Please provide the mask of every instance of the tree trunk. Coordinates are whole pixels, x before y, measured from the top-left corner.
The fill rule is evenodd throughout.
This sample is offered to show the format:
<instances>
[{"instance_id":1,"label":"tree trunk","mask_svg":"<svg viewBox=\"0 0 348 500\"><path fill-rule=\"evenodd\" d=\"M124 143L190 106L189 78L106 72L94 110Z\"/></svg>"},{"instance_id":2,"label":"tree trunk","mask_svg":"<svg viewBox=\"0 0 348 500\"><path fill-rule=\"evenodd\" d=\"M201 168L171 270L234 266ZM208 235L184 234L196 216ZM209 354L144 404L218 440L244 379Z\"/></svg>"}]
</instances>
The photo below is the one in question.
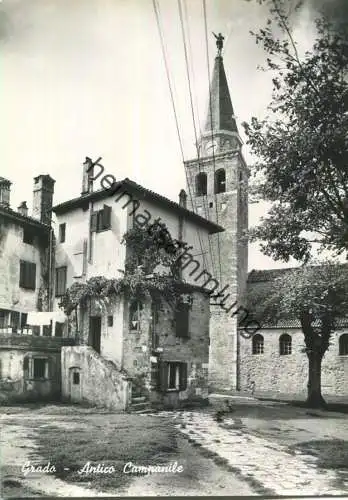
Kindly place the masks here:
<instances>
[{"instance_id":1,"label":"tree trunk","mask_svg":"<svg viewBox=\"0 0 348 500\"><path fill-rule=\"evenodd\" d=\"M309 407L314 408L322 408L326 406L326 403L321 394L321 370L322 356L318 353L312 352L307 354L308 356L309 362L308 385L307 383L308 393L307 400L306 402Z\"/></svg>"}]
</instances>

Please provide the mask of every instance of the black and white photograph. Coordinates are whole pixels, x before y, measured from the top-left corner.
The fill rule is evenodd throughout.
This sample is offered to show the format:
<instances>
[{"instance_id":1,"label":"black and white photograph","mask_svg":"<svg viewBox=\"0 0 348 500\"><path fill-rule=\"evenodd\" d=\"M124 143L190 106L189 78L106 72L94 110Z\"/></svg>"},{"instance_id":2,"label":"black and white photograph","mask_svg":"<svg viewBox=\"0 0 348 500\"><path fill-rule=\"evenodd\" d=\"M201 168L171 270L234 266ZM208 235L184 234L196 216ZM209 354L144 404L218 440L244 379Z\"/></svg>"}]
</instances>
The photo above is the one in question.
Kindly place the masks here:
<instances>
[{"instance_id":1,"label":"black and white photograph","mask_svg":"<svg viewBox=\"0 0 348 500\"><path fill-rule=\"evenodd\" d=\"M1 117L0 222L0 498L196 497L267 498L348 497L348 0L0 0Z\"/></svg>"}]
</instances>

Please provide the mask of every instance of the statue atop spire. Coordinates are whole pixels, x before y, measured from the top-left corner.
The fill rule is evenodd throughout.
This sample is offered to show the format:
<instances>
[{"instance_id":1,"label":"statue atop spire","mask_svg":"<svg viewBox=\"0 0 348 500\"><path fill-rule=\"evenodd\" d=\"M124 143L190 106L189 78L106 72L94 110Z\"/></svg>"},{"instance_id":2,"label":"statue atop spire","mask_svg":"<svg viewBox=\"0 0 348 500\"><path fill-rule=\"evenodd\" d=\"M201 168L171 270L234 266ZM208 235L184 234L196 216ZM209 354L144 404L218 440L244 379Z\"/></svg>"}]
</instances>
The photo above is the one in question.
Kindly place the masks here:
<instances>
[{"instance_id":1,"label":"statue atop spire","mask_svg":"<svg viewBox=\"0 0 348 500\"><path fill-rule=\"evenodd\" d=\"M218 51L217 55L220 56L221 56L223 47L224 36L220 33L217 35L213 32L213 34L216 39L216 45L218 49Z\"/></svg>"}]
</instances>

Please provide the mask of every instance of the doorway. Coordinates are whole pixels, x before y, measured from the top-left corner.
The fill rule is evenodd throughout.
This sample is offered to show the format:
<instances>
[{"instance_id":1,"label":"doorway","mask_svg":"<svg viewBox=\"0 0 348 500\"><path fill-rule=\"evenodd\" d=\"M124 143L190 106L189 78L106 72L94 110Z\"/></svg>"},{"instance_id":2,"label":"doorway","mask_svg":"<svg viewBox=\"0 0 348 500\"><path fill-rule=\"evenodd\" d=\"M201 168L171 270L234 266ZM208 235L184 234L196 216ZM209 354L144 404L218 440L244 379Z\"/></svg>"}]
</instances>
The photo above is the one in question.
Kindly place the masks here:
<instances>
[{"instance_id":1,"label":"doorway","mask_svg":"<svg viewBox=\"0 0 348 500\"><path fill-rule=\"evenodd\" d=\"M101 343L101 317L99 316L91 316L90 318L89 333L89 344L96 352L100 353Z\"/></svg>"}]
</instances>

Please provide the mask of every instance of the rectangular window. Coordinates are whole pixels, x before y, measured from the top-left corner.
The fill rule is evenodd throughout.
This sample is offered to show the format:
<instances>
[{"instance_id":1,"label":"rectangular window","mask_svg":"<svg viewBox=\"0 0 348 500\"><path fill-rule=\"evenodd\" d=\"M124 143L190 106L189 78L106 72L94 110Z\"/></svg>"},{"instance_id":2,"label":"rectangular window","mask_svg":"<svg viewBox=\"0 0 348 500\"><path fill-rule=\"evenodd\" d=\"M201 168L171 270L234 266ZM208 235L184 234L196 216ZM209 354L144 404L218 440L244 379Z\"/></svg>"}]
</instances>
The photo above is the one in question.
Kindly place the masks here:
<instances>
[{"instance_id":1,"label":"rectangular window","mask_svg":"<svg viewBox=\"0 0 348 500\"><path fill-rule=\"evenodd\" d=\"M107 320L108 322L108 327L112 327L113 325L113 316L111 315L109 315Z\"/></svg>"},{"instance_id":2,"label":"rectangular window","mask_svg":"<svg viewBox=\"0 0 348 500\"><path fill-rule=\"evenodd\" d=\"M63 223L59 225L59 242L61 243L65 242L66 232L66 223Z\"/></svg>"},{"instance_id":3,"label":"rectangular window","mask_svg":"<svg viewBox=\"0 0 348 500\"><path fill-rule=\"evenodd\" d=\"M188 338L189 336L189 312L190 308L189 304L185 303L178 303L175 315L176 332L176 336L179 337L184 338Z\"/></svg>"},{"instance_id":4,"label":"rectangular window","mask_svg":"<svg viewBox=\"0 0 348 500\"><path fill-rule=\"evenodd\" d=\"M16 333L20 325L20 313L16 311L12 311L11 314L11 326L13 330L14 333Z\"/></svg>"},{"instance_id":5,"label":"rectangular window","mask_svg":"<svg viewBox=\"0 0 348 500\"><path fill-rule=\"evenodd\" d=\"M34 235L32 231L33 230L27 229L29 228L24 228L23 233L23 242L28 244L32 245L34 241Z\"/></svg>"},{"instance_id":6,"label":"rectangular window","mask_svg":"<svg viewBox=\"0 0 348 500\"><path fill-rule=\"evenodd\" d=\"M22 313L21 316L21 328L24 328L27 324L27 315L28 317L27 313Z\"/></svg>"},{"instance_id":7,"label":"rectangular window","mask_svg":"<svg viewBox=\"0 0 348 500\"><path fill-rule=\"evenodd\" d=\"M39 358L34 358L33 361L33 378L36 379L42 379L47 377L47 365L48 361L47 359Z\"/></svg>"},{"instance_id":8,"label":"rectangular window","mask_svg":"<svg viewBox=\"0 0 348 500\"><path fill-rule=\"evenodd\" d=\"M9 323L9 311L7 310L0 310L0 328L3 328L8 327Z\"/></svg>"},{"instance_id":9,"label":"rectangular window","mask_svg":"<svg viewBox=\"0 0 348 500\"><path fill-rule=\"evenodd\" d=\"M50 325L43 325L43 331L42 335L45 336L52 336L52 319L50 322Z\"/></svg>"},{"instance_id":10,"label":"rectangular window","mask_svg":"<svg viewBox=\"0 0 348 500\"><path fill-rule=\"evenodd\" d=\"M73 383L74 385L78 385L80 382L80 373L78 372L74 372L73 375Z\"/></svg>"},{"instance_id":11,"label":"rectangular window","mask_svg":"<svg viewBox=\"0 0 348 500\"><path fill-rule=\"evenodd\" d=\"M160 372L161 382L160 386L162 391L175 390L182 391L186 390L187 386L187 363L179 362L162 362Z\"/></svg>"},{"instance_id":12,"label":"rectangular window","mask_svg":"<svg viewBox=\"0 0 348 500\"><path fill-rule=\"evenodd\" d=\"M91 232L99 232L107 230L111 228L111 207L107 205L104 205L103 209L93 213L91 216Z\"/></svg>"},{"instance_id":13,"label":"rectangular window","mask_svg":"<svg viewBox=\"0 0 348 500\"><path fill-rule=\"evenodd\" d=\"M55 337L62 337L63 335L63 323L56 322L55 325Z\"/></svg>"},{"instance_id":14,"label":"rectangular window","mask_svg":"<svg viewBox=\"0 0 348 500\"><path fill-rule=\"evenodd\" d=\"M168 389L179 389L179 373L180 365L176 363L168 363Z\"/></svg>"},{"instance_id":15,"label":"rectangular window","mask_svg":"<svg viewBox=\"0 0 348 500\"><path fill-rule=\"evenodd\" d=\"M67 281L67 268L65 265L64 267L56 268L56 284L55 293L56 297L58 297L64 295L66 291Z\"/></svg>"},{"instance_id":16,"label":"rectangular window","mask_svg":"<svg viewBox=\"0 0 348 500\"><path fill-rule=\"evenodd\" d=\"M19 286L26 289L35 290L36 284L36 264L34 263L29 262L25 261L20 261L20 275Z\"/></svg>"}]
</instances>

